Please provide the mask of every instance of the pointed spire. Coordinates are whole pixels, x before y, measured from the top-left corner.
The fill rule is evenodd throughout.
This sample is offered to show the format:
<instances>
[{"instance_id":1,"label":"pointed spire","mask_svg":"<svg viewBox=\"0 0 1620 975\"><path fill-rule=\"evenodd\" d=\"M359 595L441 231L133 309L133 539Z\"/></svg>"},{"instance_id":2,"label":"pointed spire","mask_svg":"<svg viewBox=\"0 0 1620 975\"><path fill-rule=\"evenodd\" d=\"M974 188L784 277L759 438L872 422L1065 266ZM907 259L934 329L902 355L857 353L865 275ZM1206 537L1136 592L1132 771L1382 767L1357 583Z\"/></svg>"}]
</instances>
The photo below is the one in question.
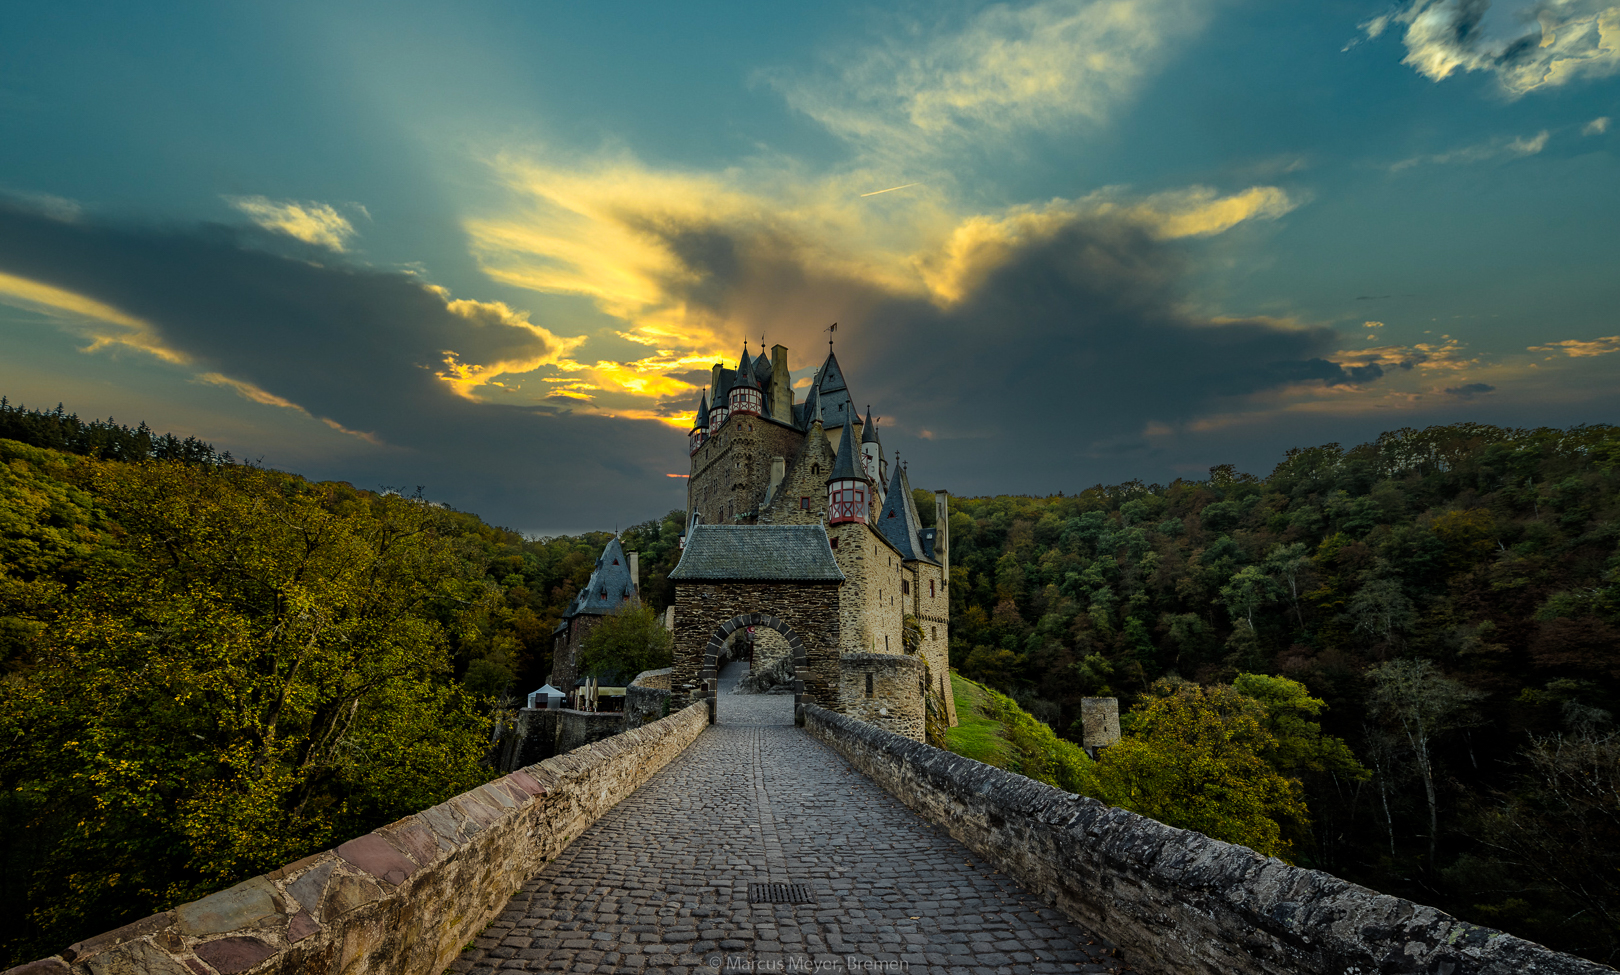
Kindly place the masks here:
<instances>
[{"instance_id":1,"label":"pointed spire","mask_svg":"<svg viewBox=\"0 0 1620 975\"><path fill-rule=\"evenodd\" d=\"M832 471L828 478L828 482L840 480L869 480L856 464L854 460L853 436L847 423L840 439L836 461Z\"/></svg>"},{"instance_id":2,"label":"pointed spire","mask_svg":"<svg viewBox=\"0 0 1620 975\"><path fill-rule=\"evenodd\" d=\"M871 407L869 405L864 425L862 439L862 444L871 443L880 443L878 436L877 429L872 417Z\"/></svg>"},{"instance_id":3,"label":"pointed spire","mask_svg":"<svg viewBox=\"0 0 1620 975\"><path fill-rule=\"evenodd\" d=\"M707 394L707 388L706 386L701 397L694 424L694 428L702 429L707 428L709 408Z\"/></svg>"},{"instance_id":4,"label":"pointed spire","mask_svg":"<svg viewBox=\"0 0 1620 975\"><path fill-rule=\"evenodd\" d=\"M877 528L907 561L918 560L932 561L922 541L920 522L904 465L897 463L878 517Z\"/></svg>"},{"instance_id":5,"label":"pointed spire","mask_svg":"<svg viewBox=\"0 0 1620 975\"><path fill-rule=\"evenodd\" d=\"M737 369L739 375L747 374L752 372L752 361L748 352L748 343L745 338L744 348Z\"/></svg>"}]
</instances>

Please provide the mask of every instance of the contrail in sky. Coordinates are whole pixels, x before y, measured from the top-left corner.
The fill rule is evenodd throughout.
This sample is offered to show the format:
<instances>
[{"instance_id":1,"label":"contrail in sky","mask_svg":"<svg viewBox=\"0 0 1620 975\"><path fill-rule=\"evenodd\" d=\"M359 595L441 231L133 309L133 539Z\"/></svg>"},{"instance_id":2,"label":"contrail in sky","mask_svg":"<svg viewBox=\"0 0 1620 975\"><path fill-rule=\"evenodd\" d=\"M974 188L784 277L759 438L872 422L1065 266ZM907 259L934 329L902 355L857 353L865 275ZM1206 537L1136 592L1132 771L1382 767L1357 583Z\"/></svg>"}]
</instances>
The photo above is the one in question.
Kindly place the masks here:
<instances>
[{"instance_id":1,"label":"contrail in sky","mask_svg":"<svg viewBox=\"0 0 1620 975\"><path fill-rule=\"evenodd\" d=\"M912 186L921 185L918 181L911 183L871 192L860 194L862 198L881 194L907 188Z\"/></svg>"}]
</instances>

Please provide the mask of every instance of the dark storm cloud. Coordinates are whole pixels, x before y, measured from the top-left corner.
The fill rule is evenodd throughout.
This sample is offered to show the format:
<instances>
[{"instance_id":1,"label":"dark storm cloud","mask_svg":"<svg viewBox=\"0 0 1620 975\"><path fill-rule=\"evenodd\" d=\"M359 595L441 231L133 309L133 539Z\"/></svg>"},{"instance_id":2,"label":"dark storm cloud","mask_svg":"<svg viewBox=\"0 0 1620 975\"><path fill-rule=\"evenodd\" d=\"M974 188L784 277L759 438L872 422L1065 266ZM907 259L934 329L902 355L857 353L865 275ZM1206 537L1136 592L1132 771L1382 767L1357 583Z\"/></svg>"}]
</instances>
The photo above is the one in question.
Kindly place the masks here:
<instances>
[{"instance_id":1,"label":"dark storm cloud","mask_svg":"<svg viewBox=\"0 0 1620 975\"><path fill-rule=\"evenodd\" d=\"M1148 424L1174 426L1290 384L1364 385L1384 376L1380 364L1342 365L1326 358L1337 340L1331 329L1294 327L1267 320L1201 320L1181 310L1181 284L1188 272L1187 250L1126 219L1075 217L1054 232L1010 248L949 306L890 292L875 284L819 270L779 233L709 228L667 233L673 249L688 263L666 283L683 299L734 321L838 320L838 350L856 401L893 417L911 458L929 458L930 475L985 489L1022 490L1078 475L1087 458L1119 457L1146 450ZM823 354L801 326L794 366Z\"/></svg>"},{"instance_id":2,"label":"dark storm cloud","mask_svg":"<svg viewBox=\"0 0 1620 975\"><path fill-rule=\"evenodd\" d=\"M447 352L466 365L531 360L553 351L548 333L527 327L498 305L453 301L410 275L330 263L327 251L271 252L272 241L243 228L159 229L60 219L0 200L0 271L89 297L151 324L159 343L188 357L192 368L246 382L352 431L365 431L398 450L382 454L359 445L347 468L340 457L329 473L370 487L369 480L427 485L431 494L514 527L540 529L583 527L652 516L684 501L661 481L672 457L681 458L679 433L657 424L477 403L459 396L439 377ZM253 455L251 443L236 452Z\"/></svg>"},{"instance_id":3,"label":"dark storm cloud","mask_svg":"<svg viewBox=\"0 0 1620 975\"><path fill-rule=\"evenodd\" d=\"M1466 384L1456 387L1444 388L1444 394L1463 399L1468 399L1495 391L1496 387L1485 383L1476 382Z\"/></svg>"}]
</instances>

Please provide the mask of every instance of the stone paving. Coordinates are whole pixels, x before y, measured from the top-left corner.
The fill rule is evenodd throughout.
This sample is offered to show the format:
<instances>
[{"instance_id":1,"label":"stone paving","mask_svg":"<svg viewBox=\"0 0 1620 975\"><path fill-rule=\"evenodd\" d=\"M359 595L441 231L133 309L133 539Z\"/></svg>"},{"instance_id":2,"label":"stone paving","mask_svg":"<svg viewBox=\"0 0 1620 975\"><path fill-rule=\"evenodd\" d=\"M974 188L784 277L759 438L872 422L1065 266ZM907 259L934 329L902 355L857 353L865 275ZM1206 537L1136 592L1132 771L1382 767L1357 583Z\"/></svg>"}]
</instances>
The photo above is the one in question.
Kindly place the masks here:
<instances>
[{"instance_id":1,"label":"stone paving","mask_svg":"<svg viewBox=\"0 0 1620 975\"><path fill-rule=\"evenodd\" d=\"M733 972L875 972L962 973L1129 972L1109 945L1074 925L915 814L792 724L792 696L730 694L745 665L738 664L722 674L719 721L648 782L597 822L526 883L504 911L449 968L456 973L523 971L710 973ZM749 904L748 884L763 882L808 884L813 904Z\"/></svg>"}]
</instances>

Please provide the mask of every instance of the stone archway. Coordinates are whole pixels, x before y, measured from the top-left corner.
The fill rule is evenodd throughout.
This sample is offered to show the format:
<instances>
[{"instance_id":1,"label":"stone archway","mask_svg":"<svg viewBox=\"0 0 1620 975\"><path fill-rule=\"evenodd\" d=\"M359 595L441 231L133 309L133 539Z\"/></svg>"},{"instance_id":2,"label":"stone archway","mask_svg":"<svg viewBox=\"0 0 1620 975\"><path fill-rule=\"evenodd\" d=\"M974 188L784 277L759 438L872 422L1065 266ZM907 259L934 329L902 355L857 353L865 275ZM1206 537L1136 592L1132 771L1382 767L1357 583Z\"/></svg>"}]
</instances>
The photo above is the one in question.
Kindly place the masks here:
<instances>
[{"instance_id":1,"label":"stone archway","mask_svg":"<svg viewBox=\"0 0 1620 975\"><path fill-rule=\"evenodd\" d=\"M764 626L779 633L787 640L793 664L794 677L792 684L795 721L802 722L801 706L805 703L804 677L809 665L808 656L803 639L785 622L772 614L755 612L736 615L714 629L703 649L701 665L698 670L703 696L708 702L709 720L711 724L717 720L718 698L718 661L727 640L740 630L750 627Z\"/></svg>"}]
</instances>

